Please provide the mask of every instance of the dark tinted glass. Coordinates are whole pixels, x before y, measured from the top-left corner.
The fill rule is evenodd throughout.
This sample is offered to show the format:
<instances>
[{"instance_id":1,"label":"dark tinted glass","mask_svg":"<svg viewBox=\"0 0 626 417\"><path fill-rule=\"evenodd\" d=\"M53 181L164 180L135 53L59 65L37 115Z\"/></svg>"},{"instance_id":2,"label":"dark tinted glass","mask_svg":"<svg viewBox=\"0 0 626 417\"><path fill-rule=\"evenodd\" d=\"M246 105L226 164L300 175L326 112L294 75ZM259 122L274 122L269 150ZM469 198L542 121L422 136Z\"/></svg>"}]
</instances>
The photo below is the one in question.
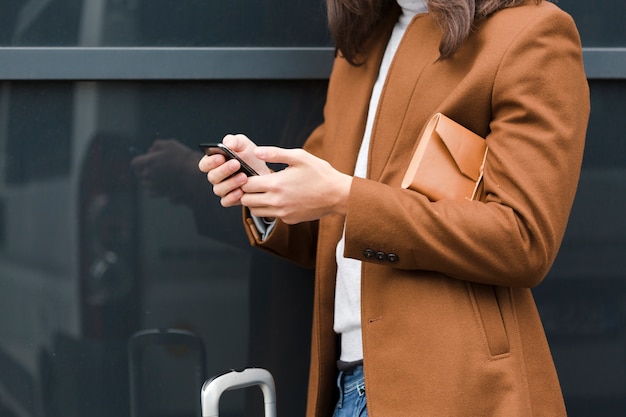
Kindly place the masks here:
<instances>
[{"instance_id":1,"label":"dark tinted glass","mask_svg":"<svg viewBox=\"0 0 626 417\"><path fill-rule=\"evenodd\" d=\"M591 81L592 111L589 126L582 173L576 198L561 250L549 277L534 291L560 377L570 417L598 416L622 416L626 407L626 224L623 218L626 207L626 144L626 122L622 116L624 99L626 95L626 83L619 81Z\"/></svg>"},{"instance_id":2,"label":"dark tinted glass","mask_svg":"<svg viewBox=\"0 0 626 417\"><path fill-rule=\"evenodd\" d=\"M575 20L581 35L583 46L588 47L626 47L626 26L624 22L626 18L626 3L622 0L582 1L578 0L562 0L557 3L559 7L570 13Z\"/></svg>"},{"instance_id":3,"label":"dark tinted glass","mask_svg":"<svg viewBox=\"0 0 626 417\"><path fill-rule=\"evenodd\" d=\"M323 46L329 43L323 0L87 0L59 0L39 1L3 0L0 5L0 45L43 46L209 46Z\"/></svg>"},{"instance_id":4,"label":"dark tinted glass","mask_svg":"<svg viewBox=\"0 0 626 417\"><path fill-rule=\"evenodd\" d=\"M312 273L248 248L237 209L221 209L197 167L197 143L220 138L227 132L245 132L261 143L298 146L319 121L325 82L260 82L178 83L6 83L2 86L0 220L0 382L6 389L0 407L44 411L46 416L87 415L193 415L199 384L207 377L232 367L263 366L271 370L277 381L283 413L302 412L306 388ZM619 108L626 86L623 82L591 82L593 107L580 186L562 249L551 273L535 293L556 362L571 416L619 416L625 405L626 363L624 356L626 320L626 230L621 220L626 202L626 166L622 155L624 127ZM224 399L224 415L252 415L260 410L258 392L230 394ZM54 102L59 104L49 116L44 115Z\"/></svg>"},{"instance_id":5,"label":"dark tinted glass","mask_svg":"<svg viewBox=\"0 0 626 417\"><path fill-rule=\"evenodd\" d=\"M236 0L223 1L211 0L123 0L109 1L55 0L36 2L27 2L20 0L4 0L0 6L0 45L61 46L293 46L317 46L330 44L325 21L324 0L274 0L270 1ZM571 0L558 2L559 6L571 14L577 22L584 46L625 47L626 31L623 20L626 15L626 4L620 0L614 0L591 3Z\"/></svg>"},{"instance_id":6,"label":"dark tinted glass","mask_svg":"<svg viewBox=\"0 0 626 417\"><path fill-rule=\"evenodd\" d=\"M259 143L298 147L320 121L326 82L271 82L169 83L4 83L0 89L0 382L0 416L12 416L13 410L26 409L31 416L42 410L44 416L129 416L132 404L135 416L194 416L203 380L226 369L253 366L265 367L273 373L279 390L287 392L278 407L284 415L303 415L307 379L313 272L251 249L244 232L239 208L223 209L196 164L201 156L196 144L207 141L220 141L226 133L244 132ZM262 411L261 400L254 390L247 395L235 394L223 398L224 416L243 416L249 395L254 410Z\"/></svg>"}]
</instances>

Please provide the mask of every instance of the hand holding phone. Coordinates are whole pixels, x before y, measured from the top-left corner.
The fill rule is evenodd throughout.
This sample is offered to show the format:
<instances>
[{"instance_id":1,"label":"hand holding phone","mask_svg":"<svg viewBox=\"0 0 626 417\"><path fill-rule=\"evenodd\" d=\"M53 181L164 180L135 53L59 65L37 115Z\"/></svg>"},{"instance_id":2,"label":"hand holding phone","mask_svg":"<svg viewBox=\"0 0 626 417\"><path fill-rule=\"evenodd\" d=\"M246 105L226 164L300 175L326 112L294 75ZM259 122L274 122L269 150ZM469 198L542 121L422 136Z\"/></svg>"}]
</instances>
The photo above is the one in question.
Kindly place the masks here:
<instances>
[{"instance_id":1,"label":"hand holding phone","mask_svg":"<svg viewBox=\"0 0 626 417\"><path fill-rule=\"evenodd\" d=\"M259 174L238 156L235 152L230 149L225 145L221 143L208 143L206 144L200 144L199 146L202 151L207 155L221 154L227 159L225 160L236 159L240 164L240 168L234 175L240 172L244 172L248 176L255 176Z\"/></svg>"}]
</instances>

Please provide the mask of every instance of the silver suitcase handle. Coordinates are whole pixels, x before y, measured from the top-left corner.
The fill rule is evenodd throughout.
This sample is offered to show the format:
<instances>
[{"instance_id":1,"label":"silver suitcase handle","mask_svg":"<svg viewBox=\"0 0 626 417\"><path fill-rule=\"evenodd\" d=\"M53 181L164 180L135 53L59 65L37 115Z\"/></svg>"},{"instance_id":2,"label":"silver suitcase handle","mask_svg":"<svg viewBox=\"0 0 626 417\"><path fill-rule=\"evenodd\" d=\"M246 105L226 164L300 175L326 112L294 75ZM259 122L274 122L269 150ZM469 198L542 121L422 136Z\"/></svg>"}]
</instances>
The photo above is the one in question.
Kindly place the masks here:
<instances>
[{"instance_id":1,"label":"silver suitcase handle","mask_svg":"<svg viewBox=\"0 0 626 417\"><path fill-rule=\"evenodd\" d=\"M263 392L266 417L276 417L276 402L275 385L274 380L270 372L261 368L247 368L241 371L233 370L228 372L214 377L204 383L201 391L202 417L219 417L219 404L221 396L225 391L249 387L258 385Z\"/></svg>"}]
</instances>

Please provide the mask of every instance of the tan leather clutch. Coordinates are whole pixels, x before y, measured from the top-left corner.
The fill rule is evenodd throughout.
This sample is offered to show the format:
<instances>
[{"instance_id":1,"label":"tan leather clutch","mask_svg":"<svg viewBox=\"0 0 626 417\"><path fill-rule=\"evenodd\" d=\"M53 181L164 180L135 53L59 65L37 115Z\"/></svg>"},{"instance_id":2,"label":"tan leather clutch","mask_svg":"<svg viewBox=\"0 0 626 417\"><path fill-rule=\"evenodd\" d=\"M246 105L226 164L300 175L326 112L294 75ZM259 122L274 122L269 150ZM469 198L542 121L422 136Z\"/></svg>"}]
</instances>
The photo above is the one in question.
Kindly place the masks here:
<instances>
[{"instance_id":1,"label":"tan leather clutch","mask_svg":"<svg viewBox=\"0 0 626 417\"><path fill-rule=\"evenodd\" d=\"M401 186L421 193L428 197L432 201L437 201L442 199L471 200L475 199L482 179L484 165L488 150L485 140L481 137L442 114L438 112L430 119L420 140L402 182Z\"/></svg>"}]
</instances>

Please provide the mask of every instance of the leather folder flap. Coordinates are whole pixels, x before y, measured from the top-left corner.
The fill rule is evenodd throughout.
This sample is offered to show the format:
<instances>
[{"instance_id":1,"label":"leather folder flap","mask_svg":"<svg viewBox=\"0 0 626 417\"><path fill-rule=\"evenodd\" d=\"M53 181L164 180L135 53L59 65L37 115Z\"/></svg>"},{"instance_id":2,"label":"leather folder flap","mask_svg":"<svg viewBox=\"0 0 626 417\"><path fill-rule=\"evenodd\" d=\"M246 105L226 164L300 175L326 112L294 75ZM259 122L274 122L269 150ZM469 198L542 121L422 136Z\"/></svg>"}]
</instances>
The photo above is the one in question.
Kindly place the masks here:
<instances>
[{"instance_id":1,"label":"leather folder flap","mask_svg":"<svg viewBox=\"0 0 626 417\"><path fill-rule=\"evenodd\" d=\"M487 146L484 139L457 123L441 114L439 120L436 126L436 132L455 162L458 167L460 172L474 181L478 181L481 171L483 161Z\"/></svg>"}]
</instances>

